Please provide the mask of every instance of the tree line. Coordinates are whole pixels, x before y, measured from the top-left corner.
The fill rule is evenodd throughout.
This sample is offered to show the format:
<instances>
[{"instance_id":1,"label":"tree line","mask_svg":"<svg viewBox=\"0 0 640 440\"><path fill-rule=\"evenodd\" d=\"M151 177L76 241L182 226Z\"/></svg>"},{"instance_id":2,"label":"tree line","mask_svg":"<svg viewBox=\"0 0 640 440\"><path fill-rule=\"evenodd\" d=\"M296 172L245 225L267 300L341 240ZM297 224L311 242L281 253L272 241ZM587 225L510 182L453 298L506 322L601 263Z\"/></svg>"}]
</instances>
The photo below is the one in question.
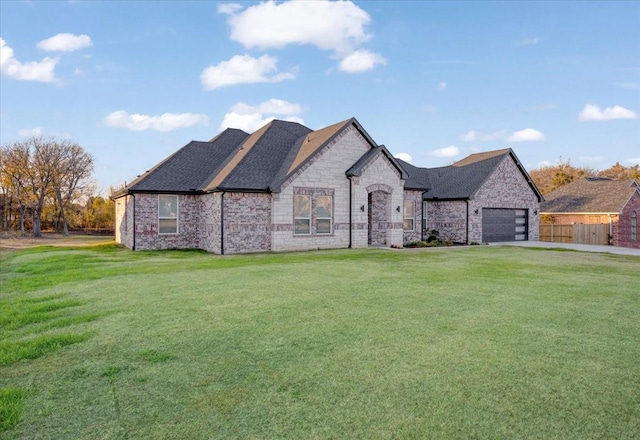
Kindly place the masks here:
<instances>
[{"instance_id":1,"label":"tree line","mask_svg":"<svg viewBox=\"0 0 640 440\"><path fill-rule=\"evenodd\" d=\"M626 167L617 162L609 168L602 170L597 170L587 167L578 167L571 164L569 160L564 160L560 158L559 163L555 165L550 165L531 170L529 173L532 179L542 194L545 195L573 181L574 179L584 177L604 177L616 180L623 180L634 179L640 182L640 165L635 165Z\"/></svg>"},{"instance_id":2,"label":"tree line","mask_svg":"<svg viewBox=\"0 0 640 440\"><path fill-rule=\"evenodd\" d=\"M43 228L69 234L69 229L86 228L113 229L114 208L112 200L95 194L96 188L93 182L94 161L92 156L79 145L69 140L60 140L38 136L4 145L0 148L0 228L4 230L20 230L23 234L30 230L37 237L41 236Z\"/></svg>"}]
</instances>

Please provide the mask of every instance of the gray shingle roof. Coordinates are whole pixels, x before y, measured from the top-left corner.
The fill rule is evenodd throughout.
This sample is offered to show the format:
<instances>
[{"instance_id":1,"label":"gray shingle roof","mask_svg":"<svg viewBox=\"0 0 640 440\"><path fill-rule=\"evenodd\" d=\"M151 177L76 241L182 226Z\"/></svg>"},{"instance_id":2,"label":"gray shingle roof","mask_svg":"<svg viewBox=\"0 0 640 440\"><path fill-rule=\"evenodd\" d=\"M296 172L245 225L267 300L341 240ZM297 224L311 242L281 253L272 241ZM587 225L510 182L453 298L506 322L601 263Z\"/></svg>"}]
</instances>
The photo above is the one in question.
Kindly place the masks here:
<instances>
[{"instance_id":1,"label":"gray shingle roof","mask_svg":"<svg viewBox=\"0 0 640 440\"><path fill-rule=\"evenodd\" d=\"M425 199L429 200L438 199L442 200L461 199L471 199L495 169L505 158L506 154L498 156L494 156L480 161L469 163L468 165L458 166L454 165L427 169L427 177L431 183L432 187L431 191L425 194Z\"/></svg>"},{"instance_id":2,"label":"gray shingle roof","mask_svg":"<svg viewBox=\"0 0 640 440\"><path fill-rule=\"evenodd\" d=\"M229 174L218 187L222 189L236 189L265 191L269 190L277 176L285 160L293 149L300 144L302 138L313 131L299 123L274 120L238 165Z\"/></svg>"},{"instance_id":3,"label":"gray shingle roof","mask_svg":"<svg viewBox=\"0 0 640 440\"><path fill-rule=\"evenodd\" d=\"M640 191L637 181L631 180L613 180L605 178L596 178L584 177L575 180L555 190L546 196L546 201L541 204L541 212L558 213L620 213L635 191Z\"/></svg>"},{"instance_id":4,"label":"gray shingle roof","mask_svg":"<svg viewBox=\"0 0 640 440\"><path fill-rule=\"evenodd\" d=\"M215 170L216 165L221 163L250 135L239 129L227 129L208 142L192 141L128 185L127 189L133 192L180 192L201 191L207 184L211 175Z\"/></svg>"},{"instance_id":5,"label":"gray shingle roof","mask_svg":"<svg viewBox=\"0 0 640 440\"><path fill-rule=\"evenodd\" d=\"M417 178L428 183L431 188L424 196L424 200L465 200L473 198L475 194L492 174L497 167L505 158L510 156L537 197L540 202L543 197L514 153L512 149L503 149L473 154L449 166L434 168L427 168L421 173L416 174Z\"/></svg>"},{"instance_id":6,"label":"gray shingle roof","mask_svg":"<svg viewBox=\"0 0 640 440\"><path fill-rule=\"evenodd\" d=\"M396 158L395 160L404 168L406 175L405 184L404 188L408 190L416 190L425 191L431 189L431 184L428 175L428 169L417 167L400 159Z\"/></svg>"}]
</instances>

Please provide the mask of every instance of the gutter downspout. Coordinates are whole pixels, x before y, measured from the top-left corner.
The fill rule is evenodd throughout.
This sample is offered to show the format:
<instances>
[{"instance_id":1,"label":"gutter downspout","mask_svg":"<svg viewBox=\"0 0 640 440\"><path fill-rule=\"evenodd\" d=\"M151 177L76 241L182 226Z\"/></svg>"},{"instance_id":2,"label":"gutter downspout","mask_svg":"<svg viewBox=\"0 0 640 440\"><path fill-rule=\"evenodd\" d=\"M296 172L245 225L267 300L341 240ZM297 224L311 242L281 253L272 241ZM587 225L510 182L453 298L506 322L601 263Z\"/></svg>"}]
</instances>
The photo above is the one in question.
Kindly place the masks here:
<instances>
[{"instance_id":1,"label":"gutter downspout","mask_svg":"<svg viewBox=\"0 0 640 440\"><path fill-rule=\"evenodd\" d=\"M221 242L220 240L221 248L221 255L224 255L224 199L225 191L222 191L221 196L221 205L220 209L221 217L221 237L220 235Z\"/></svg>"},{"instance_id":2,"label":"gutter downspout","mask_svg":"<svg viewBox=\"0 0 640 440\"><path fill-rule=\"evenodd\" d=\"M349 188L349 243L348 248L351 249L352 247L352 211L353 213L352 206L353 202L352 197L352 181L351 177L348 177L350 183Z\"/></svg>"},{"instance_id":3,"label":"gutter downspout","mask_svg":"<svg viewBox=\"0 0 640 440\"><path fill-rule=\"evenodd\" d=\"M465 200L466 204L466 244L469 245L469 199Z\"/></svg>"}]
</instances>

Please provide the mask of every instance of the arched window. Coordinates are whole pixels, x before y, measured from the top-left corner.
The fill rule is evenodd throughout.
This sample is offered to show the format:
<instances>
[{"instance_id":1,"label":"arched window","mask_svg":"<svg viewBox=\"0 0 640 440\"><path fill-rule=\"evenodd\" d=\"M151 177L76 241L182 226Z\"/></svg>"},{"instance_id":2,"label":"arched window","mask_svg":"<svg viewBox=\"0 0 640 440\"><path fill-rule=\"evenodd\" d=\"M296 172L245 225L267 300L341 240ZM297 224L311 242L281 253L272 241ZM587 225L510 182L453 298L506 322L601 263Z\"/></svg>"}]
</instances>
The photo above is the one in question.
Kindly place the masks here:
<instances>
[{"instance_id":1,"label":"arched window","mask_svg":"<svg viewBox=\"0 0 640 440\"><path fill-rule=\"evenodd\" d=\"M631 216L631 241L636 241L637 239L637 216L636 211L632 211Z\"/></svg>"}]
</instances>

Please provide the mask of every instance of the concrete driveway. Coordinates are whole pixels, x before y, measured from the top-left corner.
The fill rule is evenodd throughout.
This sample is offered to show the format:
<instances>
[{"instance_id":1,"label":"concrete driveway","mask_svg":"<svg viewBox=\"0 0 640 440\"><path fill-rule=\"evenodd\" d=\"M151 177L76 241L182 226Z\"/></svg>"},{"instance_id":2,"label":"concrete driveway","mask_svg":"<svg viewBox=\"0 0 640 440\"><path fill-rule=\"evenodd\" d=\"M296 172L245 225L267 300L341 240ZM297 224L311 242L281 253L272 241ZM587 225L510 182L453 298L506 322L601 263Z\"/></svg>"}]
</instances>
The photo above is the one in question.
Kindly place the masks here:
<instances>
[{"instance_id":1,"label":"concrete driveway","mask_svg":"<svg viewBox=\"0 0 640 440\"><path fill-rule=\"evenodd\" d=\"M571 249L574 250L588 252L598 252L625 255L640 256L640 249L636 249L612 246L598 245L571 244L569 243L557 243L537 241L518 241L514 242L503 242L489 243L493 246L499 245L506 246L532 247L541 248Z\"/></svg>"}]
</instances>

